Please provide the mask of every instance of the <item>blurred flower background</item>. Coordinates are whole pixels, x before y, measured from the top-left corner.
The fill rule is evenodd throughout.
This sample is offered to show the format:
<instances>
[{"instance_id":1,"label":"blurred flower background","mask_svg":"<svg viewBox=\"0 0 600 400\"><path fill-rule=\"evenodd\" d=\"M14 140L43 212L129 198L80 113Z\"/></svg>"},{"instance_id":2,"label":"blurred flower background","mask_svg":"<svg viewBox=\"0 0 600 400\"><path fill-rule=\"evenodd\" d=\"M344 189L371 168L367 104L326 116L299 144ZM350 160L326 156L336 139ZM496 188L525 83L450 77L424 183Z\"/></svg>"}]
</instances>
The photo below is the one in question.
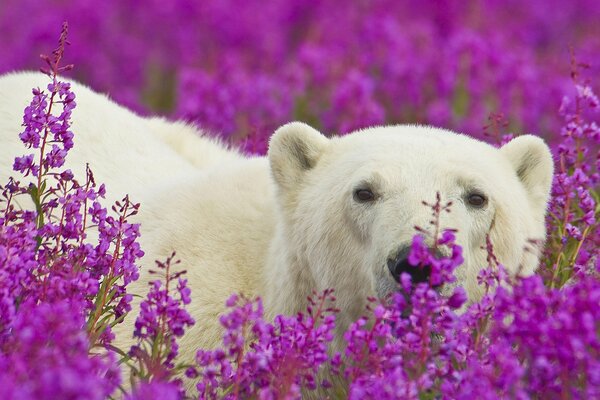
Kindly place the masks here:
<instances>
[{"instance_id":1,"label":"blurred flower background","mask_svg":"<svg viewBox=\"0 0 600 400\"><path fill-rule=\"evenodd\" d=\"M3 0L0 6L0 72L26 68L37 69L39 54L54 46L57 29L65 19L71 26L69 60L77 66L73 76L98 91L109 93L118 102L143 113L159 113L192 121L200 126L231 141L245 143L250 151L264 152L266 139L277 126L292 120L303 120L328 133L343 133L366 125L415 122L435 124L480 137L491 113L504 115L510 131L534 133L549 137L558 132L563 121L556 113L563 95L573 90L569 77L571 47L580 60L590 62L600 59L600 7L596 0L470 1L376 0L372 1L246 0L197 1L193 0L128 0L80 1L48 0L41 5L38 0ZM597 76L600 69L595 65L589 76Z\"/></svg>"},{"instance_id":2,"label":"blurred flower background","mask_svg":"<svg viewBox=\"0 0 600 400\"><path fill-rule=\"evenodd\" d=\"M600 3L596 0L374 1L242 0L1 0L0 5L0 72L40 68L39 55L55 47L61 23L68 21L70 43L64 59L76 69L60 68L67 28L63 28L60 47L48 58L49 86L34 91L33 102L25 109L24 132L14 132L33 153L14 160L15 179L0 183L0 397L10 399L100 399L123 390L126 398L182 398L181 374L197 380L197 398L299 399L303 390L330 389L330 398L483 398L600 398L600 244L599 209L600 128L597 122L600 63ZM328 134L342 134L371 124L426 123L466 133L499 145L522 133L536 133L551 143L557 165L547 221L548 238L537 277L508 278L487 241L488 263L477 278L487 295L461 315L454 313L466 299L460 290L445 299L426 284L402 283L408 298L398 296L389 304L374 302L346 333L347 349L336 355L327 352L337 313L332 292L315 293L307 313L264 320L261 300L233 296L226 304L232 309L220 319L225 332L222 348L198 350L195 365L177 364L177 341L194 322L184 309L195 294L182 275L169 273L173 256L157 263L158 273L136 322L137 345L130 349L114 348L112 329L131 309L127 284L136 279L142 250L138 246L139 226L128 221L140 207L126 196L109 211L101 202L106 188L91 173L75 179L71 171L60 169L76 135L69 128L77 97L57 74L64 72L142 114L160 114L189 121L250 153L264 154L269 136L280 124L301 119ZM451 249L453 257L438 260L416 239L413 243L414 258L421 264L444 269L444 280L452 280L451 270L462 262L461 250L448 231L435 240ZM319 373L324 367L348 384L343 394ZM31 196L36 209L19 209L17 196ZM133 370L129 391L118 366ZM30 174L38 181L25 188L17 180ZM96 244L86 238L90 229L100 238ZM506 280L514 289L498 288ZM46 140L54 143L44 154Z\"/></svg>"}]
</instances>

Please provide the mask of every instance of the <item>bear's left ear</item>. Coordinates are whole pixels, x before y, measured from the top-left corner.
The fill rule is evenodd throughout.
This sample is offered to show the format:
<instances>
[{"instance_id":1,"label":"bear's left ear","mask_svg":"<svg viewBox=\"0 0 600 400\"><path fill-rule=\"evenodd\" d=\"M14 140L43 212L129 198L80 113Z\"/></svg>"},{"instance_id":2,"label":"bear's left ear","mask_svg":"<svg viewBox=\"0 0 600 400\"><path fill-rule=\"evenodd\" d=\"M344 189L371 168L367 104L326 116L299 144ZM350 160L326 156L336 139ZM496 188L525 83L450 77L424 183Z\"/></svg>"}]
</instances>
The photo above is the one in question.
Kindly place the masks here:
<instances>
[{"instance_id":1,"label":"bear's left ear","mask_svg":"<svg viewBox=\"0 0 600 400\"><path fill-rule=\"evenodd\" d=\"M272 136L269 143L269 147L268 156L274 178L277 183L282 189L287 190L293 189L302 179L304 174L315 166L327 145L329 140L319 132L310 126L300 122L294 122L281 126Z\"/></svg>"},{"instance_id":2,"label":"bear's left ear","mask_svg":"<svg viewBox=\"0 0 600 400\"><path fill-rule=\"evenodd\" d=\"M549 148L541 138L531 135L523 135L512 140L501 148L500 150L512 165L516 174L524 186L528 194L531 204L535 210L543 210L544 216L549 197L552 181L554 167L551 153Z\"/></svg>"}]
</instances>

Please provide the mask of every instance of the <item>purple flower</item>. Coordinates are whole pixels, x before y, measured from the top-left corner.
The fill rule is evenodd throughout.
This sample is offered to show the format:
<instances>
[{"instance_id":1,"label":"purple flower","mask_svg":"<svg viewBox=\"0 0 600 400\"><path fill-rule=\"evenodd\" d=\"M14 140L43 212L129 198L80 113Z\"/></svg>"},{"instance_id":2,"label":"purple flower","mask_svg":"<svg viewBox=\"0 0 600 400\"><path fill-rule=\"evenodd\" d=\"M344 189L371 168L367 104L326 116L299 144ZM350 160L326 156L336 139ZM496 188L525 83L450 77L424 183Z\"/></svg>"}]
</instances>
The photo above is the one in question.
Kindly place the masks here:
<instances>
[{"instance_id":1,"label":"purple flower","mask_svg":"<svg viewBox=\"0 0 600 400\"><path fill-rule=\"evenodd\" d=\"M151 287L146 297L140 304L140 311L135 321L134 335L137 339L137 344L129 348L130 363L135 365L137 371L135 375L136 381L134 392L134 398L141 398L141 393L152 393L155 389L158 394L165 390L170 393L173 388L177 389L177 398L181 397L181 381L171 379L179 371L185 369L187 375L194 371L185 366L175 365L174 361L178 353L177 339L184 335L185 329L192 326L195 322L184 308L190 301L190 292L186 285L187 281L180 278L186 271L173 272L172 267L180 262L173 260L175 253L163 263L157 261L158 270L152 272L162 275L163 279L151 282ZM151 386L146 387L149 382L158 385L156 389ZM173 282L177 282L177 288L172 287ZM131 297L127 294L123 299Z\"/></svg>"},{"instance_id":2,"label":"purple flower","mask_svg":"<svg viewBox=\"0 0 600 400\"><path fill-rule=\"evenodd\" d=\"M420 230L414 240L409 260L417 268L430 268L430 283L413 285L408 274L400 276L401 293L385 301L373 300L364 317L354 322L346 333L347 347L342 355L327 353L335 329L334 310L327 295L317 298L306 313L265 320L261 303L236 296L227 301L231 310L221 318L225 334L222 348L198 351L196 369L176 364L177 340L193 321L183 307L192 301L191 289L181 275L152 284L135 325L140 342L132 351L132 362L147 367L127 398L182 397L175 375L186 371L205 398L299 398L304 390L338 390L337 381L348 380L348 394L328 393L353 398L600 398L598 287L600 266L597 193L600 182L600 166L597 82L584 79L598 76L598 68L571 57L571 82L567 81L565 47L572 46L579 59L598 60L598 2L582 0L561 3L561 14L541 2L487 2L485 7L475 7L468 1L439 7L421 2L352 3L287 1L264 2L178 1L152 8L140 2L109 0L97 4L54 2L50 8L35 7L32 0L6 0L0 4L0 31L4 40L0 71L34 68L37 54L45 49L63 18L70 18L74 41L69 56L78 63L77 78L138 111L157 111L186 119L250 153L266 153L270 133L280 124L298 118L330 132L342 133L372 124L433 123L502 145L519 132L536 132L552 145L557 166L549 206L547 243L537 277L509 277L487 242L488 259L476 278L484 295L481 301L465 307L466 294L460 287L444 298L432 286L452 284L454 270L463 260L452 231L437 232L434 214L433 231ZM132 296L126 286L138 277L140 227L130 222L139 207L126 197L110 212L102 203L105 187L96 184L90 170L82 177L62 168L75 139L69 120L76 109L75 95L60 76L70 68L60 66L66 42L66 27L55 52L45 59L49 84L34 91L24 110L22 132L15 131L30 153L15 158L13 169L21 175L0 188L0 388L2 398L105 398L119 385L115 353L111 353L112 326L130 312ZM438 213L447 206L438 199L430 207ZM36 207L21 209L31 198ZM153 343L160 352L150 354Z\"/></svg>"},{"instance_id":3,"label":"purple flower","mask_svg":"<svg viewBox=\"0 0 600 400\"><path fill-rule=\"evenodd\" d=\"M37 305L30 301L26 301L19 306L19 311L11 325L11 335L1 343L0 364L2 371L0 375L0 396L7 399L22 399L29 398L44 399L59 398L82 399L103 399L114 391L119 383L119 372L114 357L99 354L89 355L89 342L84 327L85 323L81 304L63 300L52 303L44 303Z\"/></svg>"},{"instance_id":4,"label":"purple flower","mask_svg":"<svg viewBox=\"0 0 600 400\"><path fill-rule=\"evenodd\" d=\"M106 192L102 184L97 190L92 172L88 169L82 180L76 180L71 170L57 171L64 163L72 144L73 133L69 131L71 112L75 106L74 94L70 92L70 85L59 82L56 75L67 70L59 65L66 42L66 24L57 48L50 57L43 56L49 67L50 95L35 89L33 102L24 110L24 131L19 135L26 146L35 149L39 153L15 158L14 171L34 177L27 188L13 178L4 186L0 186L0 347L0 385L4 398L103 398L112 394L120 382L116 353L100 349L99 346L109 346L113 338L111 329L130 308L131 295L126 295L125 286L137 277L137 261L143 254L136 241L139 236L137 226L128 223L128 218L135 214L139 206L130 202L128 196L114 208L117 217L110 215L96 200ZM27 196L33 201L34 209L22 209L18 196ZM98 231L98 244L88 239L90 228ZM40 166L35 160L43 160Z\"/></svg>"},{"instance_id":5,"label":"purple flower","mask_svg":"<svg viewBox=\"0 0 600 400\"><path fill-rule=\"evenodd\" d=\"M201 377L197 387L201 398L220 398L220 391L225 390L230 393L225 398L247 397L255 393L260 398L301 398L301 389L313 390L319 387L327 388L331 386L328 381L318 381L318 373L329 359L327 352L328 343L333 340L333 331L335 327L335 309L330 306L333 301L332 290L309 298L309 306L306 313L299 313L296 317L277 316L272 324L267 322L263 318L262 302L258 299L253 302L233 294L227 302L227 306L233 309L221 317L221 323L225 329L223 340L223 349L198 351L196 358L199 370L193 373Z\"/></svg>"},{"instance_id":6,"label":"purple flower","mask_svg":"<svg viewBox=\"0 0 600 400\"><path fill-rule=\"evenodd\" d=\"M34 163L34 154L24 156L20 157L16 157L13 165L13 169L18 172L24 173L24 176L33 175L37 175L39 171L39 167Z\"/></svg>"},{"instance_id":7,"label":"purple flower","mask_svg":"<svg viewBox=\"0 0 600 400\"><path fill-rule=\"evenodd\" d=\"M176 384L168 382L150 382L146 383L142 383L135 388L132 393L125 396L125 400L143 400L153 398L164 400L178 400L181 398L179 388Z\"/></svg>"}]
</instances>

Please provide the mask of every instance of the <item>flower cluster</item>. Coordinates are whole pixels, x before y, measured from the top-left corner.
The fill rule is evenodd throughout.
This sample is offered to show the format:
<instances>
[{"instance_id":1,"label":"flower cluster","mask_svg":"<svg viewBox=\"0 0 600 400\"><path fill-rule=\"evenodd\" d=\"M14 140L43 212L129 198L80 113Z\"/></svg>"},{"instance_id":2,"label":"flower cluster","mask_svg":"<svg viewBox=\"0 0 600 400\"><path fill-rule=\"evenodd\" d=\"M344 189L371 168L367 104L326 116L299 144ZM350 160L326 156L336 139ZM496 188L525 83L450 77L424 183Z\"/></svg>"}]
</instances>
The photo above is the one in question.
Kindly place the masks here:
<instances>
[{"instance_id":1,"label":"flower cluster","mask_svg":"<svg viewBox=\"0 0 600 400\"><path fill-rule=\"evenodd\" d=\"M194 325L195 321L183 307L191 302L191 291L187 286L187 280L182 278L186 271L173 272L172 268L180 262L174 260L175 252L164 262L156 262L158 269L149 272L162 275L162 280L158 279L150 283L150 289L146 297L140 304L140 311L135 322L134 336L139 340L129 351L131 368L134 373L133 380L156 383L161 382L167 384L174 374L186 366L175 366L174 361L178 353L178 347L176 339L183 336L186 328Z\"/></svg>"},{"instance_id":2,"label":"flower cluster","mask_svg":"<svg viewBox=\"0 0 600 400\"><path fill-rule=\"evenodd\" d=\"M1 343L0 364L2 371L0 378L0 394L3 399L47 399L56 398L83 399L102 399L111 394L120 381L120 374L114 358L89 354L89 341L84 328L85 324L79 304L66 299L53 302L45 302L37 304L30 298L19 306L19 311L11 323L11 335Z\"/></svg>"},{"instance_id":3,"label":"flower cluster","mask_svg":"<svg viewBox=\"0 0 600 400\"><path fill-rule=\"evenodd\" d=\"M600 369L600 318L598 306L600 299L600 286L597 278L584 276L574 284L563 289L553 289L546 287L539 275L515 282L510 291L502 287L498 289L494 301L493 311L479 321L489 321L489 329L486 333L486 346L466 359L459 381L451 392L454 398L480 398L485 399L510 398L596 398L600 393L600 382L598 373ZM471 313L480 312L474 308Z\"/></svg>"},{"instance_id":4,"label":"flower cluster","mask_svg":"<svg viewBox=\"0 0 600 400\"><path fill-rule=\"evenodd\" d=\"M235 295L226 303L230 310L222 316L223 346L215 349L198 349L194 365L179 363L177 341L194 322L185 309L192 294L173 257L157 265L162 277L151 284L135 322L136 345L130 349L115 349L111 330L133 309L127 285L138 278L138 265L143 252L138 243L140 227L132 222L140 206L126 196L109 210L101 204L107 189L96 182L89 167L81 178L63 167L74 142L70 119L76 108L76 94L58 77L72 67L61 66L67 33L65 25L56 50L44 59L49 85L33 90L19 137L30 152L16 157L12 166L16 175L0 187L0 398L104 398L117 395L130 399L182 397L180 376L193 380L197 390L187 394L204 398L298 398L309 391L330 398L596 398L600 397L600 230L599 226L600 128L596 119L600 104L594 84L584 76L597 76L598 66L581 64L572 55L570 83L562 56L568 44L575 46L579 58L594 60L600 56L600 8L595 0L558 1L560 13L543 1L497 1L431 2L378 0L373 2L303 1L157 1L151 5L130 0L107 0L100 3L52 1L50 7L39 7L34 0L4 0L0 5L0 31L5 39L0 72L31 66L32 54L42 52L63 18L70 18L76 39L73 55L79 78L139 111L158 111L190 120L252 153L264 153L273 128L296 118L329 132L343 133L367 125L403 122L431 123L467 133L501 146L519 132L538 132L552 145L556 164L547 224L548 241L537 277L509 277L495 256L492 241L485 243L489 259L477 279L485 290L482 300L467 305L464 290L454 287L454 271L463 261L453 231L439 231L439 215L452 209L438 196L432 204L431 226L417 229L408 260L415 268L427 271L427 282L413 282L409 274L401 274L398 293L386 299L372 299L364 316L349 326L341 353L332 353L336 310L332 291L312 295L307 311L294 316L264 317L261 301ZM131 390L122 387L119 368L130 368Z\"/></svg>"},{"instance_id":5,"label":"flower cluster","mask_svg":"<svg viewBox=\"0 0 600 400\"><path fill-rule=\"evenodd\" d=\"M35 0L4 0L0 6L0 28L5 44L0 62L0 72L34 67L33 58L48 46L56 26L66 19L70 21L76 42L72 54L80 78L97 90L108 92L121 103L140 110L164 112L197 122L200 126L235 142L257 135L264 140L277 126L298 118L334 133L378 123L426 122L478 136L490 112L501 112L510 119L510 130L541 133L550 137L559 131L561 122L555 115L558 100L566 85L565 70L558 57L572 44L589 59L598 59L600 48L598 44L600 7L592 0L556 0L550 8L545 1L488 1L434 2L379 0L366 3L329 0L309 4L304 0L249 1L217 0L198 2L191 0L143 3L132 0L104 0L101 5L52 1L50 7L39 7Z\"/></svg>"},{"instance_id":6,"label":"flower cluster","mask_svg":"<svg viewBox=\"0 0 600 400\"><path fill-rule=\"evenodd\" d=\"M211 351L200 350L197 355L198 371L193 371L193 375L199 374L200 382L197 387L201 398L213 399L222 398L231 399L248 398L254 395L267 399L283 398L292 399L301 399L302 390L314 390L320 388L328 388L331 384L327 379L319 379L319 373L329 359L327 352L329 342L333 340L336 309L330 305L335 299L332 294L332 289L310 298L306 313L300 313L293 317L278 315L272 324L263 319L262 303L259 299L253 301L234 295L227 302L227 306L233 308L229 313L221 317L221 323L225 331L223 339L223 348Z\"/></svg>"},{"instance_id":7,"label":"flower cluster","mask_svg":"<svg viewBox=\"0 0 600 400\"><path fill-rule=\"evenodd\" d=\"M97 186L90 168L80 183L69 169L60 170L73 143L73 134L70 130L70 118L76 104L70 85L59 80L59 74L69 70L70 66L60 67L66 44L67 27L64 23L57 49L49 57L43 56L47 66L43 71L50 77L47 91L33 89L33 102L24 111L23 131L19 136L25 145L36 152L15 159L14 170L22 174L22 182L12 178L0 190L0 338L1 390L3 398L103 398L111 394L120 383L116 356L104 348L112 341L111 328L122 320L131 300L124 287L138 276L137 261L143 254L138 243L139 227L129 221L139 208L126 197L115 205L111 214L99 203L105 194L104 185Z\"/></svg>"},{"instance_id":8,"label":"flower cluster","mask_svg":"<svg viewBox=\"0 0 600 400\"><path fill-rule=\"evenodd\" d=\"M600 233L597 228L600 209L597 205L597 190L600 183L600 126L591 118L600 111L600 102L587 81L582 80L581 72L587 65L579 63L572 56L571 67L571 75L576 91L574 95L564 97L559 111L566 122L561 131L562 140L557 147L557 168L552 187L552 200L550 204L550 216L547 222L549 230L558 233L552 236L548 248L546 262L548 269L547 279L555 287L560 287L575 275L593 270L592 264L598 261L597 249L600 245Z\"/></svg>"}]
</instances>

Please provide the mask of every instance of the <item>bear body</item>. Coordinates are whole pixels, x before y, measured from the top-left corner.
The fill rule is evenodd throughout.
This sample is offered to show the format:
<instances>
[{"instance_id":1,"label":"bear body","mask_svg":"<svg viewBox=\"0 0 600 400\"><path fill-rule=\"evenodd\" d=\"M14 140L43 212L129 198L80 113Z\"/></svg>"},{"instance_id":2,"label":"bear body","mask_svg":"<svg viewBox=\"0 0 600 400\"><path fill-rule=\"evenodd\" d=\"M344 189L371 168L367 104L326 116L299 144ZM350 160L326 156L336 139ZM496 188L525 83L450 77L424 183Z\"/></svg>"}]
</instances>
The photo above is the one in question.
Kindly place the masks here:
<instances>
[{"instance_id":1,"label":"bear body","mask_svg":"<svg viewBox=\"0 0 600 400\"><path fill-rule=\"evenodd\" d=\"M108 183L110 200L119 199L127 192L134 198L140 197L138 191L159 182L172 180L174 176L184 175L198 168L204 168L218 162L241 157L208 137L200 141L198 130L183 123L173 123L160 118L142 118L130 111L117 105L105 96L94 92L85 86L73 83L77 106L74 112L72 130L76 134L81 130L89 133L75 138L76 147L67 159L66 168L72 169L76 177L85 177L85 164L88 163L100 182ZM2 131L0 152L2 164L0 176L3 180L12 174L13 157L31 153L18 138L18 133L22 132L23 110L32 100L31 88L46 90L50 78L40 73L26 72L0 76L0 114ZM118 175L123 177L117 181L109 177ZM119 144L112 148L108 143ZM202 157L191 156L202 153Z\"/></svg>"},{"instance_id":2,"label":"bear body","mask_svg":"<svg viewBox=\"0 0 600 400\"><path fill-rule=\"evenodd\" d=\"M427 227L432 213L422 202L432 202L438 192L444 201L453 201L451 212L442 215L441 228L457 228L457 242L463 247L465 263L456 270L456 284L465 287L470 301L476 301L483 294L475 278L486 262L485 239L489 233L499 259L511 273L532 274L538 265L538 254L530 249L530 240L545 240L544 220L552 175L552 159L547 146L538 138L526 135L516 139L499 149L471 138L442 129L409 125L369 128L340 137L328 138L301 122L284 125L271 138L268 157L246 157L207 138L189 126L160 119L139 117L79 84L72 83L78 105L73 114L74 147L66 164L80 177L88 161L98 182L105 182L112 200L127 194L142 205L139 215L142 248L146 251L139 280L130 286L133 293L144 294L153 276L146 273L156 259L163 260L175 249L192 291L192 303L187 307L196 323L180 341L180 360L191 361L197 349L217 346L222 340L218 317L225 309L224 302L233 292L263 298L267 316L296 313L306 308L306 297L313 291L334 288L340 310L334 348L339 351L343 346L342 333L352 321L364 313L367 296L383 297L398 289L388 263L409 247L417 226ZM23 108L28 104L32 87L46 87L47 77L40 74L22 73L0 77L0 178L3 183L11 173L12 158L27 152L18 140ZM130 345L136 308L123 323L116 327L117 345ZM484 199L483 204L471 204L474 195ZM451 294L453 287L443 287L442 294Z\"/></svg>"}]
</instances>

